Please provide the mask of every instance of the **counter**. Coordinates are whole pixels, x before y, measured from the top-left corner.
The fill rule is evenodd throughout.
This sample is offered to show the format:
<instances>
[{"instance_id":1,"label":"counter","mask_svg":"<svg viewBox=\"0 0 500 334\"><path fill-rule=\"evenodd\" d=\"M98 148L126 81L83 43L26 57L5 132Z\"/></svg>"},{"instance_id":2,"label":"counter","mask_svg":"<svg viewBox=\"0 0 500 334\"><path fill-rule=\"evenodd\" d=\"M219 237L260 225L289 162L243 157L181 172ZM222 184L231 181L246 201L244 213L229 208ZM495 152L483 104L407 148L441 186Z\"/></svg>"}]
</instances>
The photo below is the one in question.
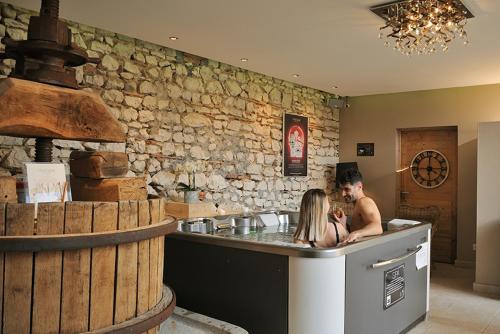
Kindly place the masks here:
<instances>
[{"instance_id":1,"label":"counter","mask_svg":"<svg viewBox=\"0 0 500 334\"><path fill-rule=\"evenodd\" d=\"M294 244L292 237L295 226L278 226L263 228L246 235L236 235L230 230L201 234L178 232L168 237L165 249L166 263L164 281L176 290L179 306L238 325L252 333L315 333L319 334L346 333L398 333L406 331L424 318L428 308L429 273L428 269L429 257L430 224L421 224L388 230L385 223L385 232L379 236L366 238L359 242L334 248L320 249ZM424 265L418 270L416 256L424 257Z\"/></svg>"}]
</instances>

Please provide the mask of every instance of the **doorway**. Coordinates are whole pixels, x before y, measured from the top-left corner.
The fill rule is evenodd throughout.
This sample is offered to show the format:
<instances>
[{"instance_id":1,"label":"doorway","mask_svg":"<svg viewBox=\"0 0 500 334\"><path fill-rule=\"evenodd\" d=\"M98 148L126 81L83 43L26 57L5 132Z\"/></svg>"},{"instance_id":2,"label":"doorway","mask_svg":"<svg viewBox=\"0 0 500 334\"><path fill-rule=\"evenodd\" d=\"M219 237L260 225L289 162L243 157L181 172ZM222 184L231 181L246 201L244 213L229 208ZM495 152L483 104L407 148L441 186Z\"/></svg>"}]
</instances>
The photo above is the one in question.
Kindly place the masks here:
<instances>
[{"instance_id":1,"label":"doorway","mask_svg":"<svg viewBox=\"0 0 500 334\"><path fill-rule=\"evenodd\" d=\"M405 205L418 208L427 207L437 207L440 213L437 222L437 230L432 240L432 259L438 262L453 263L456 257L457 193L457 159L458 145L457 126L447 127L398 129L400 148L400 158L399 179L397 183L396 206Z\"/></svg>"}]
</instances>

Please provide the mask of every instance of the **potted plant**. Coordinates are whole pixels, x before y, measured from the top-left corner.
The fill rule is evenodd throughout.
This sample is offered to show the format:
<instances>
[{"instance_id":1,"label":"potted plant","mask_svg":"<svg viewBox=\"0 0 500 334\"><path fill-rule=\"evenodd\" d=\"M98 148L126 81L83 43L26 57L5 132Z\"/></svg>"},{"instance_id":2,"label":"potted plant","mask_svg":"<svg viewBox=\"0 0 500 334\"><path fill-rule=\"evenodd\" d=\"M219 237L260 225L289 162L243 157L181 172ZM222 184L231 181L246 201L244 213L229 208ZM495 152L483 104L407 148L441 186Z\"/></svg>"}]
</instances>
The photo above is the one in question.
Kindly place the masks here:
<instances>
[{"instance_id":1,"label":"potted plant","mask_svg":"<svg viewBox=\"0 0 500 334\"><path fill-rule=\"evenodd\" d=\"M196 179L195 175L196 171L196 166L194 162L188 161L190 162L186 162L178 168L178 171L187 173L188 179L188 183L180 182L177 184L176 191L180 191L184 192L184 203L195 203L199 202L199 190L196 186Z\"/></svg>"}]
</instances>

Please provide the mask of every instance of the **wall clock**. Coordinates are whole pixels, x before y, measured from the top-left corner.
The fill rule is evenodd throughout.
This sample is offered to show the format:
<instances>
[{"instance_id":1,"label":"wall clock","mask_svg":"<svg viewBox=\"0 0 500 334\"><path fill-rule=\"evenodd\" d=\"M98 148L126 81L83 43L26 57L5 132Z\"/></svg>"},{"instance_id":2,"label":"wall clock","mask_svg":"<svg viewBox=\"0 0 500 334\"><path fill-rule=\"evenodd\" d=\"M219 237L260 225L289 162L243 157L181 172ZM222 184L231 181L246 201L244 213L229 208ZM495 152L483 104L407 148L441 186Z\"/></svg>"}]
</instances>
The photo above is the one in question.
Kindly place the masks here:
<instances>
[{"instance_id":1,"label":"wall clock","mask_svg":"<svg viewBox=\"0 0 500 334\"><path fill-rule=\"evenodd\" d=\"M427 189L435 188L444 183L448 176L449 172L449 166L447 158L440 152L436 150L425 150L416 154L412 160L411 165L411 176L415 183L424 188L429 188Z\"/></svg>"}]
</instances>

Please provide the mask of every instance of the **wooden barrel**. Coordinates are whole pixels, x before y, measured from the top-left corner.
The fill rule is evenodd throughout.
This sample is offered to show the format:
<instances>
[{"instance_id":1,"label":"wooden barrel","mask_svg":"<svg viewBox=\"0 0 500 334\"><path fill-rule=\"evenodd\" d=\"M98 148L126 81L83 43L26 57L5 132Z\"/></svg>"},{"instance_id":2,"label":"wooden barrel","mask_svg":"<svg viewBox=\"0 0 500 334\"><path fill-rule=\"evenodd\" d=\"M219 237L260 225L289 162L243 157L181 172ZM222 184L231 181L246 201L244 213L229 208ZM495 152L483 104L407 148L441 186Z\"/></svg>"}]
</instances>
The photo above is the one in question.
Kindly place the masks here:
<instances>
[{"instance_id":1,"label":"wooden barrel","mask_svg":"<svg viewBox=\"0 0 500 334\"><path fill-rule=\"evenodd\" d=\"M163 288L164 235L174 232L177 227L177 220L164 214L164 201L159 199L140 201L43 203L36 206L32 204L10 204L0 203L0 333L138 333L157 333L159 324L171 314L175 305L175 295L167 288Z\"/></svg>"}]
</instances>

